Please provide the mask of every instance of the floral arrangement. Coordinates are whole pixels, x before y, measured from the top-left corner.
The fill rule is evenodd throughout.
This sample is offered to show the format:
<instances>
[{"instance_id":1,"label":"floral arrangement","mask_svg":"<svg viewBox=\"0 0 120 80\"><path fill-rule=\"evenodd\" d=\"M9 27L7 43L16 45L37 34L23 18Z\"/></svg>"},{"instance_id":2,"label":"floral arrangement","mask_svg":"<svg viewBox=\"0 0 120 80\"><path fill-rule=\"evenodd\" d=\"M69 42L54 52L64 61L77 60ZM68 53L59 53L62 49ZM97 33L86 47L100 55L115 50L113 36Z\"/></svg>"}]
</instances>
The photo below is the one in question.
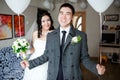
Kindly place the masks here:
<instances>
[{"instance_id":1,"label":"floral arrangement","mask_svg":"<svg viewBox=\"0 0 120 80\"><path fill-rule=\"evenodd\" d=\"M27 54L26 56L28 49L29 51L30 45L26 39L19 38L21 39L16 39L18 40L14 41L12 46L13 52L17 54L17 57L22 57L23 59L27 59Z\"/></svg>"},{"instance_id":2,"label":"floral arrangement","mask_svg":"<svg viewBox=\"0 0 120 80\"><path fill-rule=\"evenodd\" d=\"M72 44L77 43L81 41L81 36L79 35L80 36L76 36L72 38L71 42Z\"/></svg>"}]
</instances>

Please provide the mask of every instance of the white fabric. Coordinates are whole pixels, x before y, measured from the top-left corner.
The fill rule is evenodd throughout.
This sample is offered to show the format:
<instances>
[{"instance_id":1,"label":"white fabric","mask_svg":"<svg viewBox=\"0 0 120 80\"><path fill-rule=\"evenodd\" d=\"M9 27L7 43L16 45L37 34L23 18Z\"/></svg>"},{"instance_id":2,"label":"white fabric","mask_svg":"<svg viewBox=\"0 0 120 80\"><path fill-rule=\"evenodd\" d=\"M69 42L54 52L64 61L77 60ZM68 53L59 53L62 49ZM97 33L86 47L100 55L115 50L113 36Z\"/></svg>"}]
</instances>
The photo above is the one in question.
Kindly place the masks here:
<instances>
[{"instance_id":1,"label":"white fabric","mask_svg":"<svg viewBox=\"0 0 120 80\"><path fill-rule=\"evenodd\" d=\"M37 28L36 19L35 19L32 25L28 31L27 32L25 36L25 39L29 41L30 44L32 44L32 36L34 31L38 29Z\"/></svg>"},{"instance_id":2,"label":"white fabric","mask_svg":"<svg viewBox=\"0 0 120 80\"><path fill-rule=\"evenodd\" d=\"M36 67L32 69L30 69L26 68L25 71L23 80L47 80L47 72L48 66L48 62L45 63ZM46 41L45 41L38 39L36 40L35 40L34 44L35 52L30 56L30 60L42 55L44 52L46 44Z\"/></svg>"}]
</instances>

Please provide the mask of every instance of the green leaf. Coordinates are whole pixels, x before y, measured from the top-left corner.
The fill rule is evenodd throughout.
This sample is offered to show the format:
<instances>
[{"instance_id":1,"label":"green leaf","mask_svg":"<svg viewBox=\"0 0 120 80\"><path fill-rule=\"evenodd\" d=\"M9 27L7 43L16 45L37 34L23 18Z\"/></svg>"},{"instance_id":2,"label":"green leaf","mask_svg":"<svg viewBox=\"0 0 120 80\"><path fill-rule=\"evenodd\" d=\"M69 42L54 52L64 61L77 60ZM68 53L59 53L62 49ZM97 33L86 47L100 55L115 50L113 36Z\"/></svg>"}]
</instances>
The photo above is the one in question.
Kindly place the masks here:
<instances>
[{"instance_id":1,"label":"green leaf","mask_svg":"<svg viewBox=\"0 0 120 80\"><path fill-rule=\"evenodd\" d=\"M80 34L77 38L78 42L81 41L81 37Z\"/></svg>"}]
</instances>

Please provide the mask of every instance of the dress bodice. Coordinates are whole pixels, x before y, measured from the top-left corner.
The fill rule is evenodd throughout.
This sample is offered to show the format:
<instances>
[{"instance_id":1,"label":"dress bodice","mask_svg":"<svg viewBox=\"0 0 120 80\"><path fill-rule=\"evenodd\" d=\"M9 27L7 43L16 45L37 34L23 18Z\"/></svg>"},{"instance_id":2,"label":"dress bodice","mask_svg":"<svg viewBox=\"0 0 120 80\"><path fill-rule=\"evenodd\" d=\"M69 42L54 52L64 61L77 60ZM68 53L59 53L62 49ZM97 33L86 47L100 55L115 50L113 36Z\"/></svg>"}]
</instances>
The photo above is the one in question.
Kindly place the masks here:
<instances>
[{"instance_id":1,"label":"dress bodice","mask_svg":"<svg viewBox=\"0 0 120 80\"><path fill-rule=\"evenodd\" d=\"M47 62L43 64L35 67L32 69L26 68L25 71L23 80L47 80L47 74L48 66L48 62ZM31 60L42 55L43 54L44 54L45 47L46 45L46 41L44 40L36 39L33 44L35 51L30 57L29 60Z\"/></svg>"},{"instance_id":2,"label":"dress bodice","mask_svg":"<svg viewBox=\"0 0 120 80\"><path fill-rule=\"evenodd\" d=\"M46 44L46 41L44 40L36 39L33 44L35 50L36 51L32 54L30 59L32 59L42 55L44 52Z\"/></svg>"}]
</instances>

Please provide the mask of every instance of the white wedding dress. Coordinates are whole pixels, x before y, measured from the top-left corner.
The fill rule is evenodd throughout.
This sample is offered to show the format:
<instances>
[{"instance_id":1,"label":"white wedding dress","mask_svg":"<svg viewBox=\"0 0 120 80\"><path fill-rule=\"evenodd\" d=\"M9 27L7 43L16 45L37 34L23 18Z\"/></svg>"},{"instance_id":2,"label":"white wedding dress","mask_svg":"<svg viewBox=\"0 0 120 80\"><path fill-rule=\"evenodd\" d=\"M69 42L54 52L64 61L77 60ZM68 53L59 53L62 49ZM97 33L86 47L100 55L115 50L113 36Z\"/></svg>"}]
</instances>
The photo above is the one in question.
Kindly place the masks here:
<instances>
[{"instance_id":1,"label":"white wedding dress","mask_svg":"<svg viewBox=\"0 0 120 80\"><path fill-rule=\"evenodd\" d=\"M47 80L47 74L48 66L48 62L47 62L43 64L31 69L27 68L25 70L23 80ZM46 41L45 41L38 39L36 40L35 40L33 45L35 49L35 52L30 56L29 60L31 60L39 56L41 56L44 52L46 44Z\"/></svg>"}]
</instances>

